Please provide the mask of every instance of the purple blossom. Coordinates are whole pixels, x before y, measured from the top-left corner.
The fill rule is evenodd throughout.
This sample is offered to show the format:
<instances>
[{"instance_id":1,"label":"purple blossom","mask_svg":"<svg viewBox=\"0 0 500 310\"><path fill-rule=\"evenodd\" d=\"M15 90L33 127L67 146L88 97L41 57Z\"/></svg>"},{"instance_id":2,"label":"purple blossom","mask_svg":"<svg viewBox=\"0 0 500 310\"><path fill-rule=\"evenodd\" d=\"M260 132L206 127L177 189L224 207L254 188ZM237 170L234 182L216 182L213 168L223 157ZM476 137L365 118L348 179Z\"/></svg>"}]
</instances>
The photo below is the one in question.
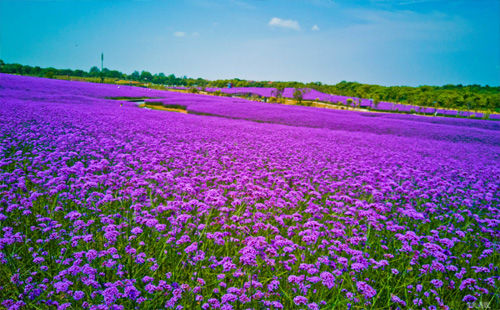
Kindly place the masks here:
<instances>
[{"instance_id":1,"label":"purple blossom","mask_svg":"<svg viewBox=\"0 0 500 310\"><path fill-rule=\"evenodd\" d=\"M492 294L497 284L495 263L500 193L499 123L490 121L365 112L270 104L237 98L182 93L97 83L84 83L0 74L0 120L0 264L15 266L2 290L19 289L19 297L3 300L0 307L16 309L40 302L39 307L78 307L96 309L120 309L127 298L144 307L148 300L162 300L166 309L189 308L194 298L203 309L230 309L238 300L243 307L286 308L292 303L311 309L345 297L352 307L385 307L374 297L387 286L393 288L392 302L403 308L407 301L397 296L410 296L414 306L430 308L424 296L441 306ZM141 109L128 101L121 105L104 97L157 97L154 102L172 108L173 104L184 106L188 114ZM399 284L398 272L420 280L414 287ZM346 98L310 91L324 99L337 99L345 103ZM355 287L356 292L343 291L332 296L335 285L344 288ZM252 92L270 94L272 89L254 88ZM440 294L443 287L454 294Z\"/></svg>"},{"instance_id":2,"label":"purple blossom","mask_svg":"<svg viewBox=\"0 0 500 310\"><path fill-rule=\"evenodd\" d=\"M293 300L296 305L307 304L308 300L306 297L300 296L296 296Z\"/></svg>"},{"instance_id":3,"label":"purple blossom","mask_svg":"<svg viewBox=\"0 0 500 310\"><path fill-rule=\"evenodd\" d=\"M373 298L376 294L376 291L369 285L366 282L360 281L356 283L356 285L358 290L369 299Z\"/></svg>"},{"instance_id":4,"label":"purple blossom","mask_svg":"<svg viewBox=\"0 0 500 310\"><path fill-rule=\"evenodd\" d=\"M329 289L332 289L335 285L335 279L334 275L328 272L325 271L320 274L320 277L324 286L325 286Z\"/></svg>"},{"instance_id":5,"label":"purple blossom","mask_svg":"<svg viewBox=\"0 0 500 310\"><path fill-rule=\"evenodd\" d=\"M478 299L477 298L471 295L466 295L462 300L462 301L467 302L474 302Z\"/></svg>"},{"instance_id":6,"label":"purple blossom","mask_svg":"<svg viewBox=\"0 0 500 310\"><path fill-rule=\"evenodd\" d=\"M439 287L443 286L443 282L437 279L434 279L429 282L432 284L437 288L441 288Z\"/></svg>"},{"instance_id":7,"label":"purple blossom","mask_svg":"<svg viewBox=\"0 0 500 310\"><path fill-rule=\"evenodd\" d=\"M228 294L223 295L221 300L223 304L227 303L231 303L237 301L237 299L238 299L236 295L228 293Z\"/></svg>"},{"instance_id":8,"label":"purple blossom","mask_svg":"<svg viewBox=\"0 0 500 310\"><path fill-rule=\"evenodd\" d=\"M78 301L78 300L82 299L85 295L86 294L82 291L75 291L73 295L74 300Z\"/></svg>"},{"instance_id":9,"label":"purple blossom","mask_svg":"<svg viewBox=\"0 0 500 310\"><path fill-rule=\"evenodd\" d=\"M143 231L140 227L136 227L132 229L131 232L132 233L138 235L136 234L141 234Z\"/></svg>"},{"instance_id":10,"label":"purple blossom","mask_svg":"<svg viewBox=\"0 0 500 310\"><path fill-rule=\"evenodd\" d=\"M194 242L189 246L185 249L186 254L187 253L191 253L197 251L198 247L198 246L197 242Z\"/></svg>"}]
</instances>

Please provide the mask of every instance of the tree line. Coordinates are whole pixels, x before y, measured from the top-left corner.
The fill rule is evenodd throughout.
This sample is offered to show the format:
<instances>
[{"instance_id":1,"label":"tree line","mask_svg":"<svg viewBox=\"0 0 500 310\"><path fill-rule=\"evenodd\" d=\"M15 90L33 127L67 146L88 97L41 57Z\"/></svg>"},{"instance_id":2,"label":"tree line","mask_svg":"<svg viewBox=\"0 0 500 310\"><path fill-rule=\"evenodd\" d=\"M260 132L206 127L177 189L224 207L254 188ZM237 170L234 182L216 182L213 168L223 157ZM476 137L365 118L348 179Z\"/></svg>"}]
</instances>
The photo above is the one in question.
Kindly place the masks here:
<instances>
[{"instance_id":1,"label":"tree line","mask_svg":"<svg viewBox=\"0 0 500 310\"><path fill-rule=\"evenodd\" d=\"M52 78L58 76L66 76L86 78L95 78L133 81L143 83L170 86L177 86L211 88L225 88L230 83L235 87L270 87L280 89L288 88L303 89L314 89L324 93L360 98L372 99L376 102L385 101L412 105L422 108L429 107L462 110L500 112L500 86L462 85L426 86L413 87L407 86L384 86L343 81L334 85L329 85L318 82L304 83L292 81L288 82L255 81L240 79L230 79L208 80L200 78L177 77L173 74L167 75L163 73L153 74L147 71L135 71L131 74L125 74L119 71L105 68L101 71L96 65L88 71L80 70L35 67L13 63L9 64L0 60L0 72L5 73Z\"/></svg>"},{"instance_id":2,"label":"tree line","mask_svg":"<svg viewBox=\"0 0 500 310\"><path fill-rule=\"evenodd\" d=\"M342 81L335 85L324 85L317 83L311 87L321 92L354 97L372 99L376 102L383 101L408 104L421 108L440 108L466 111L483 111L500 112L500 87L481 86L476 84L464 86L460 84L456 85L449 84L442 86L430 86L426 85L417 87L401 86L392 86L388 87L384 86Z\"/></svg>"}]
</instances>

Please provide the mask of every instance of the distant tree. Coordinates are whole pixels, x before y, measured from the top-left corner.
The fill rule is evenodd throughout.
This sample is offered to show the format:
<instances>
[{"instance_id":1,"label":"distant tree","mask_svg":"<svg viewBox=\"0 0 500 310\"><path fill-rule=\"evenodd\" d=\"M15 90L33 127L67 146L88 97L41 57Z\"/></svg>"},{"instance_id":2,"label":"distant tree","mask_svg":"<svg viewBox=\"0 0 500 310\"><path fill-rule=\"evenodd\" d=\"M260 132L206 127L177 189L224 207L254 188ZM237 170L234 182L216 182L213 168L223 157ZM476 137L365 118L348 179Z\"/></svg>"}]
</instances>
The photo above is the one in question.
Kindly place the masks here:
<instances>
[{"instance_id":1,"label":"distant tree","mask_svg":"<svg viewBox=\"0 0 500 310\"><path fill-rule=\"evenodd\" d=\"M354 99L348 98L346 102L347 111L352 104L353 102L353 100Z\"/></svg>"},{"instance_id":2,"label":"distant tree","mask_svg":"<svg viewBox=\"0 0 500 310\"><path fill-rule=\"evenodd\" d=\"M138 71L134 71L130 76L131 76L131 79L136 80L140 79L140 73Z\"/></svg>"},{"instance_id":3,"label":"distant tree","mask_svg":"<svg viewBox=\"0 0 500 310\"><path fill-rule=\"evenodd\" d=\"M55 74L54 71L50 70L46 71L44 75L46 78L50 78L51 79L53 78Z\"/></svg>"},{"instance_id":4,"label":"distant tree","mask_svg":"<svg viewBox=\"0 0 500 310\"><path fill-rule=\"evenodd\" d=\"M83 70L77 69L78 70L74 70L73 75L79 77L83 77L85 73Z\"/></svg>"},{"instance_id":5,"label":"distant tree","mask_svg":"<svg viewBox=\"0 0 500 310\"><path fill-rule=\"evenodd\" d=\"M468 114L469 116L471 107L473 107L474 100L473 95L472 93L466 93L464 96L464 100L465 106L467 110L467 116Z\"/></svg>"},{"instance_id":6,"label":"distant tree","mask_svg":"<svg viewBox=\"0 0 500 310\"><path fill-rule=\"evenodd\" d=\"M100 70L97 66L93 66L89 71L89 75L93 77L98 77L100 74Z\"/></svg>"},{"instance_id":7,"label":"distant tree","mask_svg":"<svg viewBox=\"0 0 500 310\"><path fill-rule=\"evenodd\" d=\"M32 70L32 67L28 66L23 66L22 70L22 74L26 75L30 75Z\"/></svg>"},{"instance_id":8,"label":"distant tree","mask_svg":"<svg viewBox=\"0 0 500 310\"><path fill-rule=\"evenodd\" d=\"M295 88L293 94L293 98L296 100L297 104L301 105L302 103L303 97L308 91L308 89L305 89Z\"/></svg>"},{"instance_id":9,"label":"distant tree","mask_svg":"<svg viewBox=\"0 0 500 310\"><path fill-rule=\"evenodd\" d=\"M150 72L146 71L141 71L141 75L140 76L141 80L146 80L151 81L153 76L152 75Z\"/></svg>"},{"instance_id":10,"label":"distant tree","mask_svg":"<svg viewBox=\"0 0 500 310\"><path fill-rule=\"evenodd\" d=\"M108 70L106 73L106 77L115 78L121 78L123 77L123 73L119 71L115 70Z\"/></svg>"},{"instance_id":11,"label":"distant tree","mask_svg":"<svg viewBox=\"0 0 500 310\"><path fill-rule=\"evenodd\" d=\"M38 76L39 76L42 70L39 66L34 66L36 67L32 68L32 70L31 74Z\"/></svg>"},{"instance_id":12,"label":"distant tree","mask_svg":"<svg viewBox=\"0 0 500 310\"><path fill-rule=\"evenodd\" d=\"M475 111L476 115L479 109L480 110L484 111L487 107L487 102L486 98L482 96L478 96L475 107Z\"/></svg>"},{"instance_id":13,"label":"distant tree","mask_svg":"<svg viewBox=\"0 0 500 310\"><path fill-rule=\"evenodd\" d=\"M281 83L279 83L275 85L275 89L272 93L277 99L281 99L285 89L285 85Z\"/></svg>"},{"instance_id":14,"label":"distant tree","mask_svg":"<svg viewBox=\"0 0 500 310\"><path fill-rule=\"evenodd\" d=\"M377 95L376 97L375 95L372 102L375 107L376 110L380 102L380 97Z\"/></svg>"},{"instance_id":15,"label":"distant tree","mask_svg":"<svg viewBox=\"0 0 500 310\"><path fill-rule=\"evenodd\" d=\"M188 93L198 93L199 91L200 90L196 87L191 87L188 89Z\"/></svg>"}]
</instances>

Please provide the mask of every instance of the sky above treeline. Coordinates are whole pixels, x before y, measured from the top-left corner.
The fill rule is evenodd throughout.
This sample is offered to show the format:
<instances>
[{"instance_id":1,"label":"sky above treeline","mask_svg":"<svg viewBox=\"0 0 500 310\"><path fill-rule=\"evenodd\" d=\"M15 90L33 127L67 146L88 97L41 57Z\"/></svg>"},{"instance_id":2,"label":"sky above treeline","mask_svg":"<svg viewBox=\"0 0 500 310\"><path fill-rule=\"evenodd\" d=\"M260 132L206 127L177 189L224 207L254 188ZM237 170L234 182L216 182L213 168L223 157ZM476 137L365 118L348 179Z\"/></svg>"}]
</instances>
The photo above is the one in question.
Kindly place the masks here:
<instances>
[{"instance_id":1,"label":"sky above treeline","mask_svg":"<svg viewBox=\"0 0 500 310\"><path fill-rule=\"evenodd\" d=\"M89 70L93 66L100 67L101 53L104 53L104 67L129 74L136 70L214 80L237 78L251 80L318 82L335 84L343 80L382 85L418 85L473 84L500 86L500 0L446 1L418 0L333 0L181 0L161 1L149 0L25 1L0 0L0 59L7 63L18 63L34 66Z\"/></svg>"}]
</instances>

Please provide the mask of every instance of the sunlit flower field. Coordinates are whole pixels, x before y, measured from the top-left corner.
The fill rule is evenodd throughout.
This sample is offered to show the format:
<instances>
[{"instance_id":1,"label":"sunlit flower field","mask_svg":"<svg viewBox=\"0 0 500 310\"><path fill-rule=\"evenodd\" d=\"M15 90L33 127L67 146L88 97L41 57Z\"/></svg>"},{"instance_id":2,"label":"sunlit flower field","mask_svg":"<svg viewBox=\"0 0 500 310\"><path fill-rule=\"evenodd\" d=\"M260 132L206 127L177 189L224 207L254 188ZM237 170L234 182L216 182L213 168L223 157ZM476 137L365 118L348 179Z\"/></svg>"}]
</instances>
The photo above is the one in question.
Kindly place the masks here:
<instances>
[{"instance_id":1,"label":"sunlit flower field","mask_svg":"<svg viewBox=\"0 0 500 310\"><path fill-rule=\"evenodd\" d=\"M0 74L0 308L13 309L423 309L460 309L499 304L500 218L500 122L367 113L266 104L239 99L168 92L121 86L51 80ZM163 103L186 105L189 114L141 109L135 103L104 99L104 97L160 97Z\"/></svg>"}]
</instances>

